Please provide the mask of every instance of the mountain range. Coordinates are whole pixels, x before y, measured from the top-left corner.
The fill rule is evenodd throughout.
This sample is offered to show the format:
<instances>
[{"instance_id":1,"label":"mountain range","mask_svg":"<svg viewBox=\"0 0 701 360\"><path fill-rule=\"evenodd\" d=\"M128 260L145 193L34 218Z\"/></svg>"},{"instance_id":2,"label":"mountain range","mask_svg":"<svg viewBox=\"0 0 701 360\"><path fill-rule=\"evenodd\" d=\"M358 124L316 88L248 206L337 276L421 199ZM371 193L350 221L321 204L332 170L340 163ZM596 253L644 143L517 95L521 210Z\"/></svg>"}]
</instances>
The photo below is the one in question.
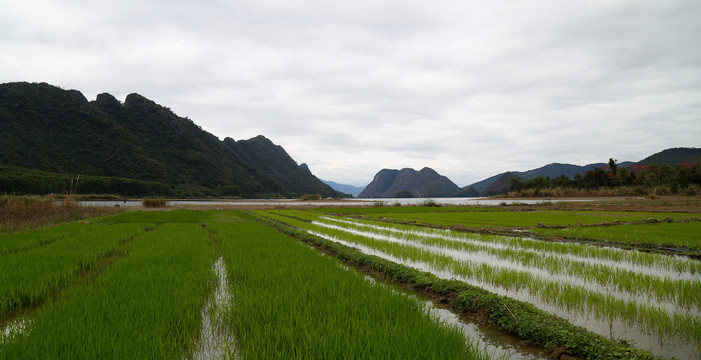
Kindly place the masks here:
<instances>
[{"instance_id":1,"label":"mountain range","mask_svg":"<svg viewBox=\"0 0 701 360\"><path fill-rule=\"evenodd\" d=\"M608 169L608 163L595 163L582 166L570 164L552 163L536 169L521 172L517 171L509 171L495 175L459 189L452 181L429 168L425 168L420 171L408 168L400 170L383 169L377 173L371 183L366 186L363 192L358 195L362 198L388 198L395 197L399 194L416 197L469 197L488 196L505 193L509 190L512 178L520 178L529 180L538 176L554 178L564 175L571 179L577 174L582 175L596 168ZM634 165L643 165L658 164L672 166L679 163L697 161L701 156L701 148L670 148L647 157L639 162L624 161L616 164L618 168L628 168Z\"/></svg>"},{"instance_id":2,"label":"mountain range","mask_svg":"<svg viewBox=\"0 0 701 360\"><path fill-rule=\"evenodd\" d=\"M293 197L309 194L337 197L349 194L360 197L469 197L491 195L505 192L514 178L532 179L537 176L555 178L562 175L569 177L609 165L601 163L582 166L554 163L530 171L501 173L462 188L430 168L414 169L382 169L375 176L372 182L363 188L318 179L305 164L297 164L284 149L262 135L247 140L219 139L201 128L188 118L178 116L169 109L135 93L128 95L123 103L108 93L99 94L94 101L88 101L78 90L66 90L44 83L0 83L0 193L111 193L135 196L160 195L175 197L217 197L226 196L252 198ZM673 148L654 154L637 163L625 162L617 163L620 168L653 164L673 165L685 161L694 161L701 157L701 148Z\"/></svg>"},{"instance_id":3,"label":"mountain range","mask_svg":"<svg viewBox=\"0 0 701 360\"><path fill-rule=\"evenodd\" d=\"M156 188L167 193L161 195L184 197L221 196L258 197L298 197L305 194L318 194L326 196L338 196L342 195L314 176L305 164L298 165L282 148L263 136L237 141L227 137L223 140L203 130L191 120L174 114L171 110L135 93L128 95L123 104L108 93L99 94L95 101L88 101L78 90L66 90L44 83L20 83L0 84L0 192L37 192L38 190L17 187L20 182L25 185L32 182L32 177L41 176L50 179L70 175L73 188L73 177L78 184L78 174L83 176L82 185L89 179L97 181L109 191L120 193L120 187L131 184L159 184Z\"/></svg>"}]
</instances>

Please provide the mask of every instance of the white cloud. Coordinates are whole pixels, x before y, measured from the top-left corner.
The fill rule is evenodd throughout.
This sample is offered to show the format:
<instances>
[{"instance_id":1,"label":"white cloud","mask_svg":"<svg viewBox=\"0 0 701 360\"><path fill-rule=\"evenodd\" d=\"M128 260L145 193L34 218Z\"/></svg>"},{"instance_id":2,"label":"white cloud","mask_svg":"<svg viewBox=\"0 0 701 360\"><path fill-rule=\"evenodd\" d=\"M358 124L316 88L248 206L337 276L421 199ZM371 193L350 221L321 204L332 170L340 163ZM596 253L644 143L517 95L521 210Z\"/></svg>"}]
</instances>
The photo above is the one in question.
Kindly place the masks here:
<instances>
[{"instance_id":1,"label":"white cloud","mask_svg":"<svg viewBox=\"0 0 701 360\"><path fill-rule=\"evenodd\" d=\"M121 98L135 91L191 119L217 136L240 139L262 134L284 147L298 162L305 162L322 179L365 185L380 168L431 167L463 186L506 170L526 170L554 162L592 163L609 159L637 160L668 147L697 146L701 136L701 47L701 3L694 1L599 1L579 3L556 1L367 1L345 2L311 1L79 1L31 0L4 4L0 19L0 81L42 81L82 91L89 99L105 91Z\"/></svg>"}]
</instances>

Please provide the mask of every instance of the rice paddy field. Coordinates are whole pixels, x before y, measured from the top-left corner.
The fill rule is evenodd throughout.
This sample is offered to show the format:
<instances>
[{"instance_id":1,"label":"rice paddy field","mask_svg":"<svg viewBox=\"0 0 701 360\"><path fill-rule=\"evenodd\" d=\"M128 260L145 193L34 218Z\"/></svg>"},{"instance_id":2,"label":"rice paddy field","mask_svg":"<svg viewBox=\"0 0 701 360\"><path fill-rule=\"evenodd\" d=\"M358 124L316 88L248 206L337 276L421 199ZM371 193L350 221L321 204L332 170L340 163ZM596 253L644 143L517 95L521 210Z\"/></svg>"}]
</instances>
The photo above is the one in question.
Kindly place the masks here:
<instances>
[{"instance_id":1,"label":"rice paddy field","mask_svg":"<svg viewBox=\"0 0 701 360\"><path fill-rule=\"evenodd\" d=\"M367 359L532 359L567 357L601 359L701 358L701 275L699 214L686 212L578 211L551 209L512 211L503 207L372 207L250 210L133 211L0 236L0 359L71 358L277 359L322 358Z\"/></svg>"},{"instance_id":2,"label":"rice paddy field","mask_svg":"<svg viewBox=\"0 0 701 360\"><path fill-rule=\"evenodd\" d=\"M132 212L30 232L0 236L0 331L0 359L73 358L81 359L138 358L180 358L296 359L300 358L407 359L488 359L489 355L475 346L456 325L444 322L418 298L370 280L363 274L343 266L338 259L323 255L318 251L255 220L251 214L239 211L202 211L175 210L166 212Z\"/></svg>"},{"instance_id":3,"label":"rice paddy field","mask_svg":"<svg viewBox=\"0 0 701 360\"><path fill-rule=\"evenodd\" d=\"M498 207L485 209L431 208L369 207L365 208L305 211L293 210L271 210L261 214L304 230L311 234L358 249L363 252L434 274L441 278L463 281L495 293L529 303L598 334L629 343L663 357L683 359L701 359L701 261L697 260L701 239L700 214L545 210L522 212L501 211Z\"/></svg>"}]
</instances>

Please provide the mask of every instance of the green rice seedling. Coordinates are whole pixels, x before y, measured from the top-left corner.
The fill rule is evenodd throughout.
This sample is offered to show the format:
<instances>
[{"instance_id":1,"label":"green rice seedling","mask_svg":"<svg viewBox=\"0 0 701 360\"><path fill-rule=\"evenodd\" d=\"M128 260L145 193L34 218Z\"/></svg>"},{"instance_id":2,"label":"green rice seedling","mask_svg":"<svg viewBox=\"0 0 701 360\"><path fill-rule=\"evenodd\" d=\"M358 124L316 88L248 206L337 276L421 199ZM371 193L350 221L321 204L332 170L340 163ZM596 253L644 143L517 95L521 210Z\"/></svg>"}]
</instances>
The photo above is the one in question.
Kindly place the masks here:
<instances>
[{"instance_id":1,"label":"green rice seedling","mask_svg":"<svg viewBox=\"0 0 701 360\"><path fill-rule=\"evenodd\" d=\"M89 231L97 226L88 224L76 223L70 223L56 227L48 228L40 230L21 232L8 235L0 236L0 255L2 255L27 250L39 246L45 245L66 237L74 236L80 233Z\"/></svg>"},{"instance_id":2,"label":"green rice seedling","mask_svg":"<svg viewBox=\"0 0 701 360\"><path fill-rule=\"evenodd\" d=\"M519 228L534 228L542 224L548 226L565 226L579 224L599 224L603 222L612 223L616 220L631 222L642 221L651 217L662 219L669 217L673 219L690 219L698 216L698 214L666 213L617 213L590 211L575 211L539 210L538 211L518 212L499 211L481 212L474 211L468 212L451 212L397 213L374 214L370 216L406 222L411 221L423 223L452 226L457 224L470 228L514 227Z\"/></svg>"},{"instance_id":3,"label":"green rice seedling","mask_svg":"<svg viewBox=\"0 0 701 360\"><path fill-rule=\"evenodd\" d=\"M423 359L456 358L482 358L465 340L458 330L438 323L415 298L392 292L381 286L367 281L360 275L338 266L337 260L319 254L289 237L261 224L260 223L211 224L221 239L223 252L227 264L234 300L230 315L230 323L237 335L238 355L243 359L278 358L290 359L303 358L419 358Z\"/></svg>"},{"instance_id":4,"label":"green rice seedling","mask_svg":"<svg viewBox=\"0 0 701 360\"><path fill-rule=\"evenodd\" d=\"M165 211L134 211L126 212L111 216L104 217L96 220L99 223L151 223L155 224L174 223L201 223L206 222L202 219L208 217L207 212L200 212L192 210L176 209L175 210Z\"/></svg>"},{"instance_id":5,"label":"green rice seedling","mask_svg":"<svg viewBox=\"0 0 701 360\"><path fill-rule=\"evenodd\" d=\"M517 240L501 237L483 237L479 240L461 238L443 230L413 230L404 225L386 224L321 217L316 222L301 221L299 215L294 218L275 215L277 219L325 237L363 246L404 262L423 264L434 271L445 272L491 289L503 289L513 294L524 291L546 302L579 313L590 313L600 319L617 319L638 327L659 333L662 338L671 337L692 341L701 329L699 317L693 314L699 311L698 295L701 281L695 276L695 263L656 254L629 256L629 252L616 249L604 249L584 246L580 244L559 244L523 239ZM656 273L658 265L669 270L681 265L685 266L685 278L676 279L669 275L660 276ZM462 260L454 254L455 250L484 253L495 260ZM621 267L613 261L599 264L597 256L604 255L611 259L631 261L635 266ZM657 307L656 302L661 300L676 304L666 308ZM646 274L639 274L640 266L653 266Z\"/></svg>"},{"instance_id":6,"label":"green rice seedling","mask_svg":"<svg viewBox=\"0 0 701 360\"><path fill-rule=\"evenodd\" d=\"M146 230L150 226L143 224L91 225L92 230L26 251L5 255L0 262L0 318L4 316L11 310L19 307L37 304L46 299L48 295L62 287L71 279L92 266L101 258L114 251L119 244Z\"/></svg>"},{"instance_id":7,"label":"green rice seedling","mask_svg":"<svg viewBox=\"0 0 701 360\"><path fill-rule=\"evenodd\" d=\"M0 338L0 359L29 358L142 359L179 358L187 354L200 325L200 311L213 280L212 265L212 250L208 233L198 224L166 224L153 231L147 232L130 242L129 256L121 259L108 268L89 286L78 286L71 289L61 301L46 305L42 311L28 318L25 330L10 337Z\"/></svg>"},{"instance_id":8,"label":"green rice seedling","mask_svg":"<svg viewBox=\"0 0 701 360\"><path fill-rule=\"evenodd\" d=\"M396 236L399 234L406 239L439 245L466 247L471 243L483 250L487 248L511 248L515 251L545 253L585 259L589 259L594 262L604 261L627 264L633 267L649 267L672 272L676 275L680 272L688 272L692 275L701 274L701 263L689 259L635 251L624 251L619 249L595 246L586 246L576 243L548 242L532 239L515 237L493 236L478 234L467 234L441 229L419 228L415 226L385 223L362 220L347 220L336 218L322 217L322 219L348 224L352 228L370 228L379 233Z\"/></svg>"},{"instance_id":9,"label":"green rice seedling","mask_svg":"<svg viewBox=\"0 0 701 360\"><path fill-rule=\"evenodd\" d=\"M643 244L649 246L677 248L684 248L697 251L701 250L701 222L684 222L682 223L660 223L645 225L634 225L599 227L571 227L563 229L534 229L533 231L543 235L563 237L570 239L580 239L634 245Z\"/></svg>"}]
</instances>

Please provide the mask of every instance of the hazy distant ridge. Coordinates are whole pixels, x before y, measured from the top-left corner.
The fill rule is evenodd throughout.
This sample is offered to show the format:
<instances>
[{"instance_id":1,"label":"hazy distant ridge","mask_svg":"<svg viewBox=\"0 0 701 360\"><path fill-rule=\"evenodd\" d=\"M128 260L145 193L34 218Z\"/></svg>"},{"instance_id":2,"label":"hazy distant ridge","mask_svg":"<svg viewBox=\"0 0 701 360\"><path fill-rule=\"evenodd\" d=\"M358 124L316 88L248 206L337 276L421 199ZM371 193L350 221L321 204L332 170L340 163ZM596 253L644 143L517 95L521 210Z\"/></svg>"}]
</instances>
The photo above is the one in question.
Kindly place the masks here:
<instances>
[{"instance_id":1,"label":"hazy distant ridge","mask_svg":"<svg viewBox=\"0 0 701 360\"><path fill-rule=\"evenodd\" d=\"M323 182L330 186L335 190L339 191L346 194L350 194L355 197L358 197L361 192L366 188L364 187L360 187L352 185L344 184L337 183L333 181L327 181L322 179Z\"/></svg>"}]
</instances>

